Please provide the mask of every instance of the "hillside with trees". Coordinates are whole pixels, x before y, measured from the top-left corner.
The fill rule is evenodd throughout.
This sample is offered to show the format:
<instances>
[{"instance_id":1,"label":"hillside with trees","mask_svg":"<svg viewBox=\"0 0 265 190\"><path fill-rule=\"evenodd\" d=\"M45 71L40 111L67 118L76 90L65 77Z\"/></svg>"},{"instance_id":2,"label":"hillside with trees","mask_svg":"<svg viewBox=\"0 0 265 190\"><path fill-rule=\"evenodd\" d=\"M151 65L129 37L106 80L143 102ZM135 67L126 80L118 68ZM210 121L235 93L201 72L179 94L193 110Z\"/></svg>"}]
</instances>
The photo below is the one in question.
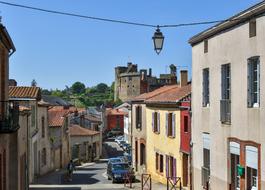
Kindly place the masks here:
<instances>
[{"instance_id":1,"label":"hillside with trees","mask_svg":"<svg viewBox=\"0 0 265 190\"><path fill-rule=\"evenodd\" d=\"M80 82L75 82L71 87L65 86L65 89L61 90L57 89L53 90L42 89L42 94L45 95L50 95L60 97L66 100L72 104L78 107L82 107L99 106L103 105L109 106L116 105L121 103L120 101L114 102L114 81L111 86L106 85L108 84L103 83L99 83L98 85L90 87L86 87L84 83Z\"/></svg>"}]
</instances>

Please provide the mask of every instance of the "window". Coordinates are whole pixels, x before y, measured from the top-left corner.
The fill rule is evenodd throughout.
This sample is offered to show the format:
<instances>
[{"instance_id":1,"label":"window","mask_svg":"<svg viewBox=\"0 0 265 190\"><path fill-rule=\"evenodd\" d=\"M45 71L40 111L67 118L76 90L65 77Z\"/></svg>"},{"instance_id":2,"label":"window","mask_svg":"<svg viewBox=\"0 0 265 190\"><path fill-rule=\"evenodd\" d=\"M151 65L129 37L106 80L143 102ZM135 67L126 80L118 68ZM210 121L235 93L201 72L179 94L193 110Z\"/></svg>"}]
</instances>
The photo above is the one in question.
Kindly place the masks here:
<instances>
[{"instance_id":1,"label":"window","mask_svg":"<svg viewBox=\"0 0 265 190\"><path fill-rule=\"evenodd\" d=\"M184 116L184 132L187 133L188 133L189 129L188 128L189 123L188 122L188 116Z\"/></svg>"},{"instance_id":2,"label":"window","mask_svg":"<svg viewBox=\"0 0 265 190\"><path fill-rule=\"evenodd\" d=\"M162 174L163 172L163 166L164 168L163 163L164 163L163 160L163 155L158 153L155 154L156 158L155 157L156 161L156 170L157 172Z\"/></svg>"},{"instance_id":3,"label":"window","mask_svg":"<svg viewBox=\"0 0 265 190\"><path fill-rule=\"evenodd\" d=\"M250 21L249 24L249 37L251 38L256 36L256 19L254 19Z\"/></svg>"},{"instance_id":4,"label":"window","mask_svg":"<svg viewBox=\"0 0 265 190\"><path fill-rule=\"evenodd\" d=\"M136 127L137 129L141 129L142 125L142 107L141 106L137 106L136 109Z\"/></svg>"},{"instance_id":5,"label":"window","mask_svg":"<svg viewBox=\"0 0 265 190\"><path fill-rule=\"evenodd\" d=\"M208 40L204 40L204 53L208 53Z\"/></svg>"},{"instance_id":6,"label":"window","mask_svg":"<svg viewBox=\"0 0 265 190\"><path fill-rule=\"evenodd\" d=\"M166 158L166 170L167 168L166 174L167 172L166 176L169 177L176 177L176 159L174 157L167 155Z\"/></svg>"},{"instance_id":7,"label":"window","mask_svg":"<svg viewBox=\"0 0 265 190\"><path fill-rule=\"evenodd\" d=\"M221 84L221 89L222 95L221 93L222 99L230 99L230 64L226 64L221 66L221 74L222 80L221 79L222 86Z\"/></svg>"},{"instance_id":8,"label":"window","mask_svg":"<svg viewBox=\"0 0 265 190\"><path fill-rule=\"evenodd\" d=\"M171 113L166 113L166 135L170 137L175 137L175 114Z\"/></svg>"},{"instance_id":9,"label":"window","mask_svg":"<svg viewBox=\"0 0 265 190\"><path fill-rule=\"evenodd\" d=\"M46 164L46 148L43 148L42 151L42 166L45 166Z\"/></svg>"},{"instance_id":10,"label":"window","mask_svg":"<svg viewBox=\"0 0 265 190\"><path fill-rule=\"evenodd\" d=\"M42 133L42 138L46 137L45 136L45 119L43 116L41 119Z\"/></svg>"},{"instance_id":11,"label":"window","mask_svg":"<svg viewBox=\"0 0 265 190\"><path fill-rule=\"evenodd\" d=\"M259 107L260 99L260 64L259 57L253 57L249 59L248 60L248 107Z\"/></svg>"},{"instance_id":12,"label":"window","mask_svg":"<svg viewBox=\"0 0 265 190\"><path fill-rule=\"evenodd\" d=\"M230 101L231 95L231 79L230 64L226 64L221 66L221 91L220 110L220 119L222 123L225 123L230 124L231 122L231 99Z\"/></svg>"},{"instance_id":13,"label":"window","mask_svg":"<svg viewBox=\"0 0 265 190\"><path fill-rule=\"evenodd\" d=\"M205 68L204 70L203 68L203 90L202 88L203 94L202 93L203 98L203 107L209 106L209 102L210 104L209 99L209 68Z\"/></svg>"},{"instance_id":14,"label":"window","mask_svg":"<svg viewBox=\"0 0 265 190\"><path fill-rule=\"evenodd\" d=\"M164 164L163 159L163 155L160 155L160 163L159 172L162 173L163 173L163 162Z\"/></svg>"},{"instance_id":15,"label":"window","mask_svg":"<svg viewBox=\"0 0 265 190\"><path fill-rule=\"evenodd\" d=\"M160 113L156 112L153 112L152 115L152 126L153 132L158 133L160 133Z\"/></svg>"},{"instance_id":16,"label":"window","mask_svg":"<svg viewBox=\"0 0 265 190\"><path fill-rule=\"evenodd\" d=\"M145 144L141 143L140 146L140 165L144 165L146 162L145 157L146 159L145 152L146 152L145 148Z\"/></svg>"}]
</instances>

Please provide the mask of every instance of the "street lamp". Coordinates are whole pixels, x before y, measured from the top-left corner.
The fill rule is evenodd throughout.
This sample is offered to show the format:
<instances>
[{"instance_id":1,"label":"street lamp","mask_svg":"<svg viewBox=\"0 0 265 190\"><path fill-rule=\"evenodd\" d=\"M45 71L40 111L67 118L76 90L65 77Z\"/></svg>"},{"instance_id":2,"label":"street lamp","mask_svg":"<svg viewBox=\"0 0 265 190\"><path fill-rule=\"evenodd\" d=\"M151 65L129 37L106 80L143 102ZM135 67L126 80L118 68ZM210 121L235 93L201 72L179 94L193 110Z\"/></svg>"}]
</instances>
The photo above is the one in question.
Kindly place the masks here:
<instances>
[{"instance_id":1,"label":"street lamp","mask_svg":"<svg viewBox=\"0 0 265 190\"><path fill-rule=\"evenodd\" d=\"M154 49L158 55L160 53L163 47L164 37L162 33L159 28L159 26L157 26L157 28L155 32L153 37L152 37L154 44Z\"/></svg>"}]
</instances>

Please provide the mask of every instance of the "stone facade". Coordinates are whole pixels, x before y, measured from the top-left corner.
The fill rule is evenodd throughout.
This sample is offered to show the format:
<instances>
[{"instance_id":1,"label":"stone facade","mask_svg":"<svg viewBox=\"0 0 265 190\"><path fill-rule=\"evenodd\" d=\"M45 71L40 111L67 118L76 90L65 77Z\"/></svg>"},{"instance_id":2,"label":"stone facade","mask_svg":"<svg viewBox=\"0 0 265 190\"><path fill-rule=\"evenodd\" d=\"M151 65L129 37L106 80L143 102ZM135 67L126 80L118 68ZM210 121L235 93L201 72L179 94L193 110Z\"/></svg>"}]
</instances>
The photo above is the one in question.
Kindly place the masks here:
<instances>
[{"instance_id":1,"label":"stone facade","mask_svg":"<svg viewBox=\"0 0 265 190\"><path fill-rule=\"evenodd\" d=\"M193 155L193 181L194 189L201 189L208 184L213 190L238 189L242 190L249 189L265 189L265 168L263 155L265 155L265 131L264 127L265 121L264 115L265 95L264 85L265 77L265 47L264 43L265 38L264 34L265 30L265 3L261 2L247 10L242 12L231 18L238 21L230 21L222 23L199 34L190 39L192 47L192 69L193 67L192 84L192 133ZM256 93L250 93L252 83L250 66L253 64L252 59L259 60L258 65L254 71L259 73L253 77L257 81ZM229 72L224 73L223 69L225 65L230 67ZM204 104L205 94L209 97L206 104ZM252 99L253 94L258 94L258 99ZM209 93L204 88L206 83L209 88ZM249 105L249 101L256 101L254 105ZM208 69L208 74L203 74L205 69ZM230 96L223 97L228 91ZM245 172L239 173L238 167ZM227 86L225 81L230 81L227 88ZM228 76L225 80L223 80L223 76ZM223 89L229 89L224 93ZM224 113L226 117L223 118Z\"/></svg>"},{"instance_id":2,"label":"stone facade","mask_svg":"<svg viewBox=\"0 0 265 190\"><path fill-rule=\"evenodd\" d=\"M159 79L153 76L152 75L152 71L153 70L149 69L149 73L147 75L147 70L141 69L143 70L138 71L138 68L136 64L128 63L127 67L124 67L120 66L115 68L115 80L114 99L115 101L119 99L123 101L127 101L134 97L144 93L152 91L164 85L172 84L176 84L177 79L176 74L176 67L173 65L170 66L171 71L170 74L161 74Z\"/></svg>"}]
</instances>

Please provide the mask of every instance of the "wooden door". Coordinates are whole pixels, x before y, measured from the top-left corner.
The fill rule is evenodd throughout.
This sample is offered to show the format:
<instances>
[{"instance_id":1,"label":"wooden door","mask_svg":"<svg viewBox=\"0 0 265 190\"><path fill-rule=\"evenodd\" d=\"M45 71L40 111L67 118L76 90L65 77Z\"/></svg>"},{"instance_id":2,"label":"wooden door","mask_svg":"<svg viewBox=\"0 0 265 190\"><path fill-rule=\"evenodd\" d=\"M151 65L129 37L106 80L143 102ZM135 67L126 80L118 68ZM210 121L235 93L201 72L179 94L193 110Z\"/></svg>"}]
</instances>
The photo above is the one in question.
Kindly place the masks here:
<instances>
[{"instance_id":1,"label":"wooden door","mask_svg":"<svg viewBox=\"0 0 265 190\"><path fill-rule=\"evenodd\" d=\"M188 175L189 171L188 173L189 169L188 171L189 166L188 165L188 161L189 155L184 153L183 154L183 186L187 186L188 184Z\"/></svg>"}]
</instances>

